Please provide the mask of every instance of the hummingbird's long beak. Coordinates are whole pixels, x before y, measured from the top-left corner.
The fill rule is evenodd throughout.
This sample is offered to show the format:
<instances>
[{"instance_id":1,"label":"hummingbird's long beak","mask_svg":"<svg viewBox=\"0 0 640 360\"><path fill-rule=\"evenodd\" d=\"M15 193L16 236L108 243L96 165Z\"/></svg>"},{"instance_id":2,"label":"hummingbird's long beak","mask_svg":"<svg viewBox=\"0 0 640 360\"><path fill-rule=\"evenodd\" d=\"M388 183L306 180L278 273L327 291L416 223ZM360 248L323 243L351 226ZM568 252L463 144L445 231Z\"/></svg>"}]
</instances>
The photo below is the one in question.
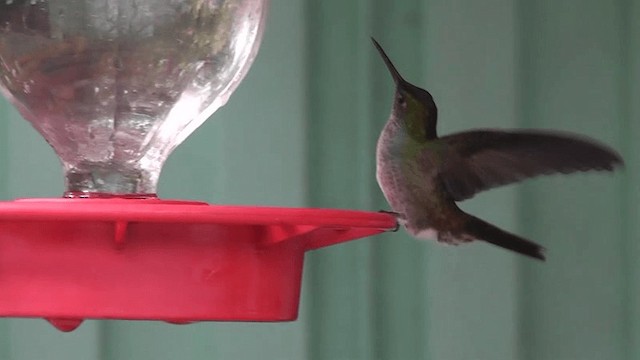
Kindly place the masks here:
<instances>
[{"instance_id":1,"label":"hummingbird's long beak","mask_svg":"<svg viewBox=\"0 0 640 360\"><path fill-rule=\"evenodd\" d=\"M380 45L379 44L372 36L371 39L374 45L379 52L392 76L394 81L396 84L398 86L405 82L405 81L399 73Z\"/></svg>"}]
</instances>

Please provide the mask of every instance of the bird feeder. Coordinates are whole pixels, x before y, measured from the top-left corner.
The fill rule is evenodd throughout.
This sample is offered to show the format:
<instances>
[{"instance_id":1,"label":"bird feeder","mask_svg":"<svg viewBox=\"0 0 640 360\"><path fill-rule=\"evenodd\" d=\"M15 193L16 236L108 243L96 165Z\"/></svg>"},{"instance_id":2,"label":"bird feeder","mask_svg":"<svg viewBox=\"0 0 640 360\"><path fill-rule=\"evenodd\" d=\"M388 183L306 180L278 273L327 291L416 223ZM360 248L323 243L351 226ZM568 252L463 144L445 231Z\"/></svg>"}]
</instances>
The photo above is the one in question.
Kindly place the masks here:
<instances>
[{"instance_id":1,"label":"bird feeder","mask_svg":"<svg viewBox=\"0 0 640 360\"><path fill-rule=\"evenodd\" d=\"M52 147L64 166L66 190L62 198L22 199L0 203L0 317L44 317L62 331L74 330L84 319L160 320L176 323L219 320L230 321L293 321L297 316L304 255L306 251L380 233L395 226L395 218L386 214L346 210L213 205L202 202L160 199L155 195L159 174L167 156L228 99L247 72L257 52L263 32L267 7L267 0L12 0L0 3L0 90Z\"/></svg>"}]
</instances>

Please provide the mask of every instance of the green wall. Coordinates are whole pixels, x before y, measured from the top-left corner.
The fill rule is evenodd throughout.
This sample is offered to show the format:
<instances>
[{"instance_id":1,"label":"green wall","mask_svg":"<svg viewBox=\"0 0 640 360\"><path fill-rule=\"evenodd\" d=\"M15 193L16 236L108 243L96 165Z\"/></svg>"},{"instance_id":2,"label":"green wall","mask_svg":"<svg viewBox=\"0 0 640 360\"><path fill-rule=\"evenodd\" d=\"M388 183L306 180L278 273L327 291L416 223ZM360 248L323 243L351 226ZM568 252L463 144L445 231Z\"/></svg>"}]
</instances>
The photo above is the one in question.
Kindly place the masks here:
<instances>
[{"instance_id":1,"label":"green wall","mask_svg":"<svg viewBox=\"0 0 640 360\"><path fill-rule=\"evenodd\" d=\"M185 142L169 159L161 179L160 195L165 198L199 199L218 203L332 207L377 210L386 207L374 179L374 145L391 106L392 82L368 38L371 34L380 41L405 77L431 91L440 107L440 133L476 127L527 127L564 129L594 136L621 150L628 164L625 171L614 175L592 174L539 179L489 192L462 204L463 208L498 225L541 242L549 249L548 261L542 265L481 243L458 247L443 247L431 242L416 242L401 232L314 251L307 256L300 320L277 324L205 323L183 326L152 322L88 321L73 333L62 334L42 320L0 319L0 360L38 359L281 359L336 360L395 359L494 360L639 359L640 353L640 255L640 145L633 141L640 133L640 0L516 0L411 0L397 1L377 0L273 1L263 47L253 68L227 105ZM52 150L6 102L0 103L0 191L1 198L58 196L62 191L62 174Z\"/></svg>"}]
</instances>

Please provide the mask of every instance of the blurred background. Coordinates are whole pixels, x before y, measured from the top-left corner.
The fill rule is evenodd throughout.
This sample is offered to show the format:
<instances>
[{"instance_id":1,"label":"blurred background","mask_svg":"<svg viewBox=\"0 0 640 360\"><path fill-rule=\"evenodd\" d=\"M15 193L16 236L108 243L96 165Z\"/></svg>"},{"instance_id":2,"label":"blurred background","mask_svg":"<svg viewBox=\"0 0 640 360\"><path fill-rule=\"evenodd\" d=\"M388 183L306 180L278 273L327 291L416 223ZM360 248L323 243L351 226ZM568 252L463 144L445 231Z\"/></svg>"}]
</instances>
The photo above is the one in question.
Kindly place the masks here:
<instances>
[{"instance_id":1,"label":"blurred background","mask_svg":"<svg viewBox=\"0 0 640 360\"><path fill-rule=\"evenodd\" d=\"M539 263L481 243L451 248L410 239L403 231L311 252L306 259L300 319L290 323L205 323L181 326L156 322L86 321L75 333L60 333L43 320L0 319L0 358L10 360L35 359L307 359L311 360L410 359L640 359L640 222L640 143L640 38L640 0L531 0L395 0L273 1L262 48L250 73L228 103L176 150L163 170L159 194L164 198L199 199L214 203L329 207L374 210L387 208L375 181L374 143L390 111L393 83L368 37L376 37L406 79L431 91L440 109L440 134L478 127L552 128L582 133L610 144L624 155L628 168L616 174L593 174L549 177L491 191L462 204L463 208L505 229L538 241L548 248L548 262ZM2 198L60 196L63 190L61 168L52 150L4 99L0 103L0 194Z\"/></svg>"}]
</instances>

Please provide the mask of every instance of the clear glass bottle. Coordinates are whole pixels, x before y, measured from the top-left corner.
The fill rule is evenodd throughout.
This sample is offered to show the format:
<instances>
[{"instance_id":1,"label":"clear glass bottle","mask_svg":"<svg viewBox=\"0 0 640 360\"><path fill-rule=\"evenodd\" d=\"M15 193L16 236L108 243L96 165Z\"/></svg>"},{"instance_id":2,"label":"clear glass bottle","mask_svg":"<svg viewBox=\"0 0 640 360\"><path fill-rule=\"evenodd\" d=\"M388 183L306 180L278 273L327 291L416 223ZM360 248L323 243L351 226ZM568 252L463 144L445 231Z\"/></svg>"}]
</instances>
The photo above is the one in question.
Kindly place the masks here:
<instances>
[{"instance_id":1,"label":"clear glass bottle","mask_svg":"<svg viewBox=\"0 0 640 360\"><path fill-rule=\"evenodd\" d=\"M248 70L257 52L264 28L267 0L0 0L0 89L26 119L43 135L62 161L66 179L66 196L154 196L162 165L172 150L226 102Z\"/></svg>"}]
</instances>

